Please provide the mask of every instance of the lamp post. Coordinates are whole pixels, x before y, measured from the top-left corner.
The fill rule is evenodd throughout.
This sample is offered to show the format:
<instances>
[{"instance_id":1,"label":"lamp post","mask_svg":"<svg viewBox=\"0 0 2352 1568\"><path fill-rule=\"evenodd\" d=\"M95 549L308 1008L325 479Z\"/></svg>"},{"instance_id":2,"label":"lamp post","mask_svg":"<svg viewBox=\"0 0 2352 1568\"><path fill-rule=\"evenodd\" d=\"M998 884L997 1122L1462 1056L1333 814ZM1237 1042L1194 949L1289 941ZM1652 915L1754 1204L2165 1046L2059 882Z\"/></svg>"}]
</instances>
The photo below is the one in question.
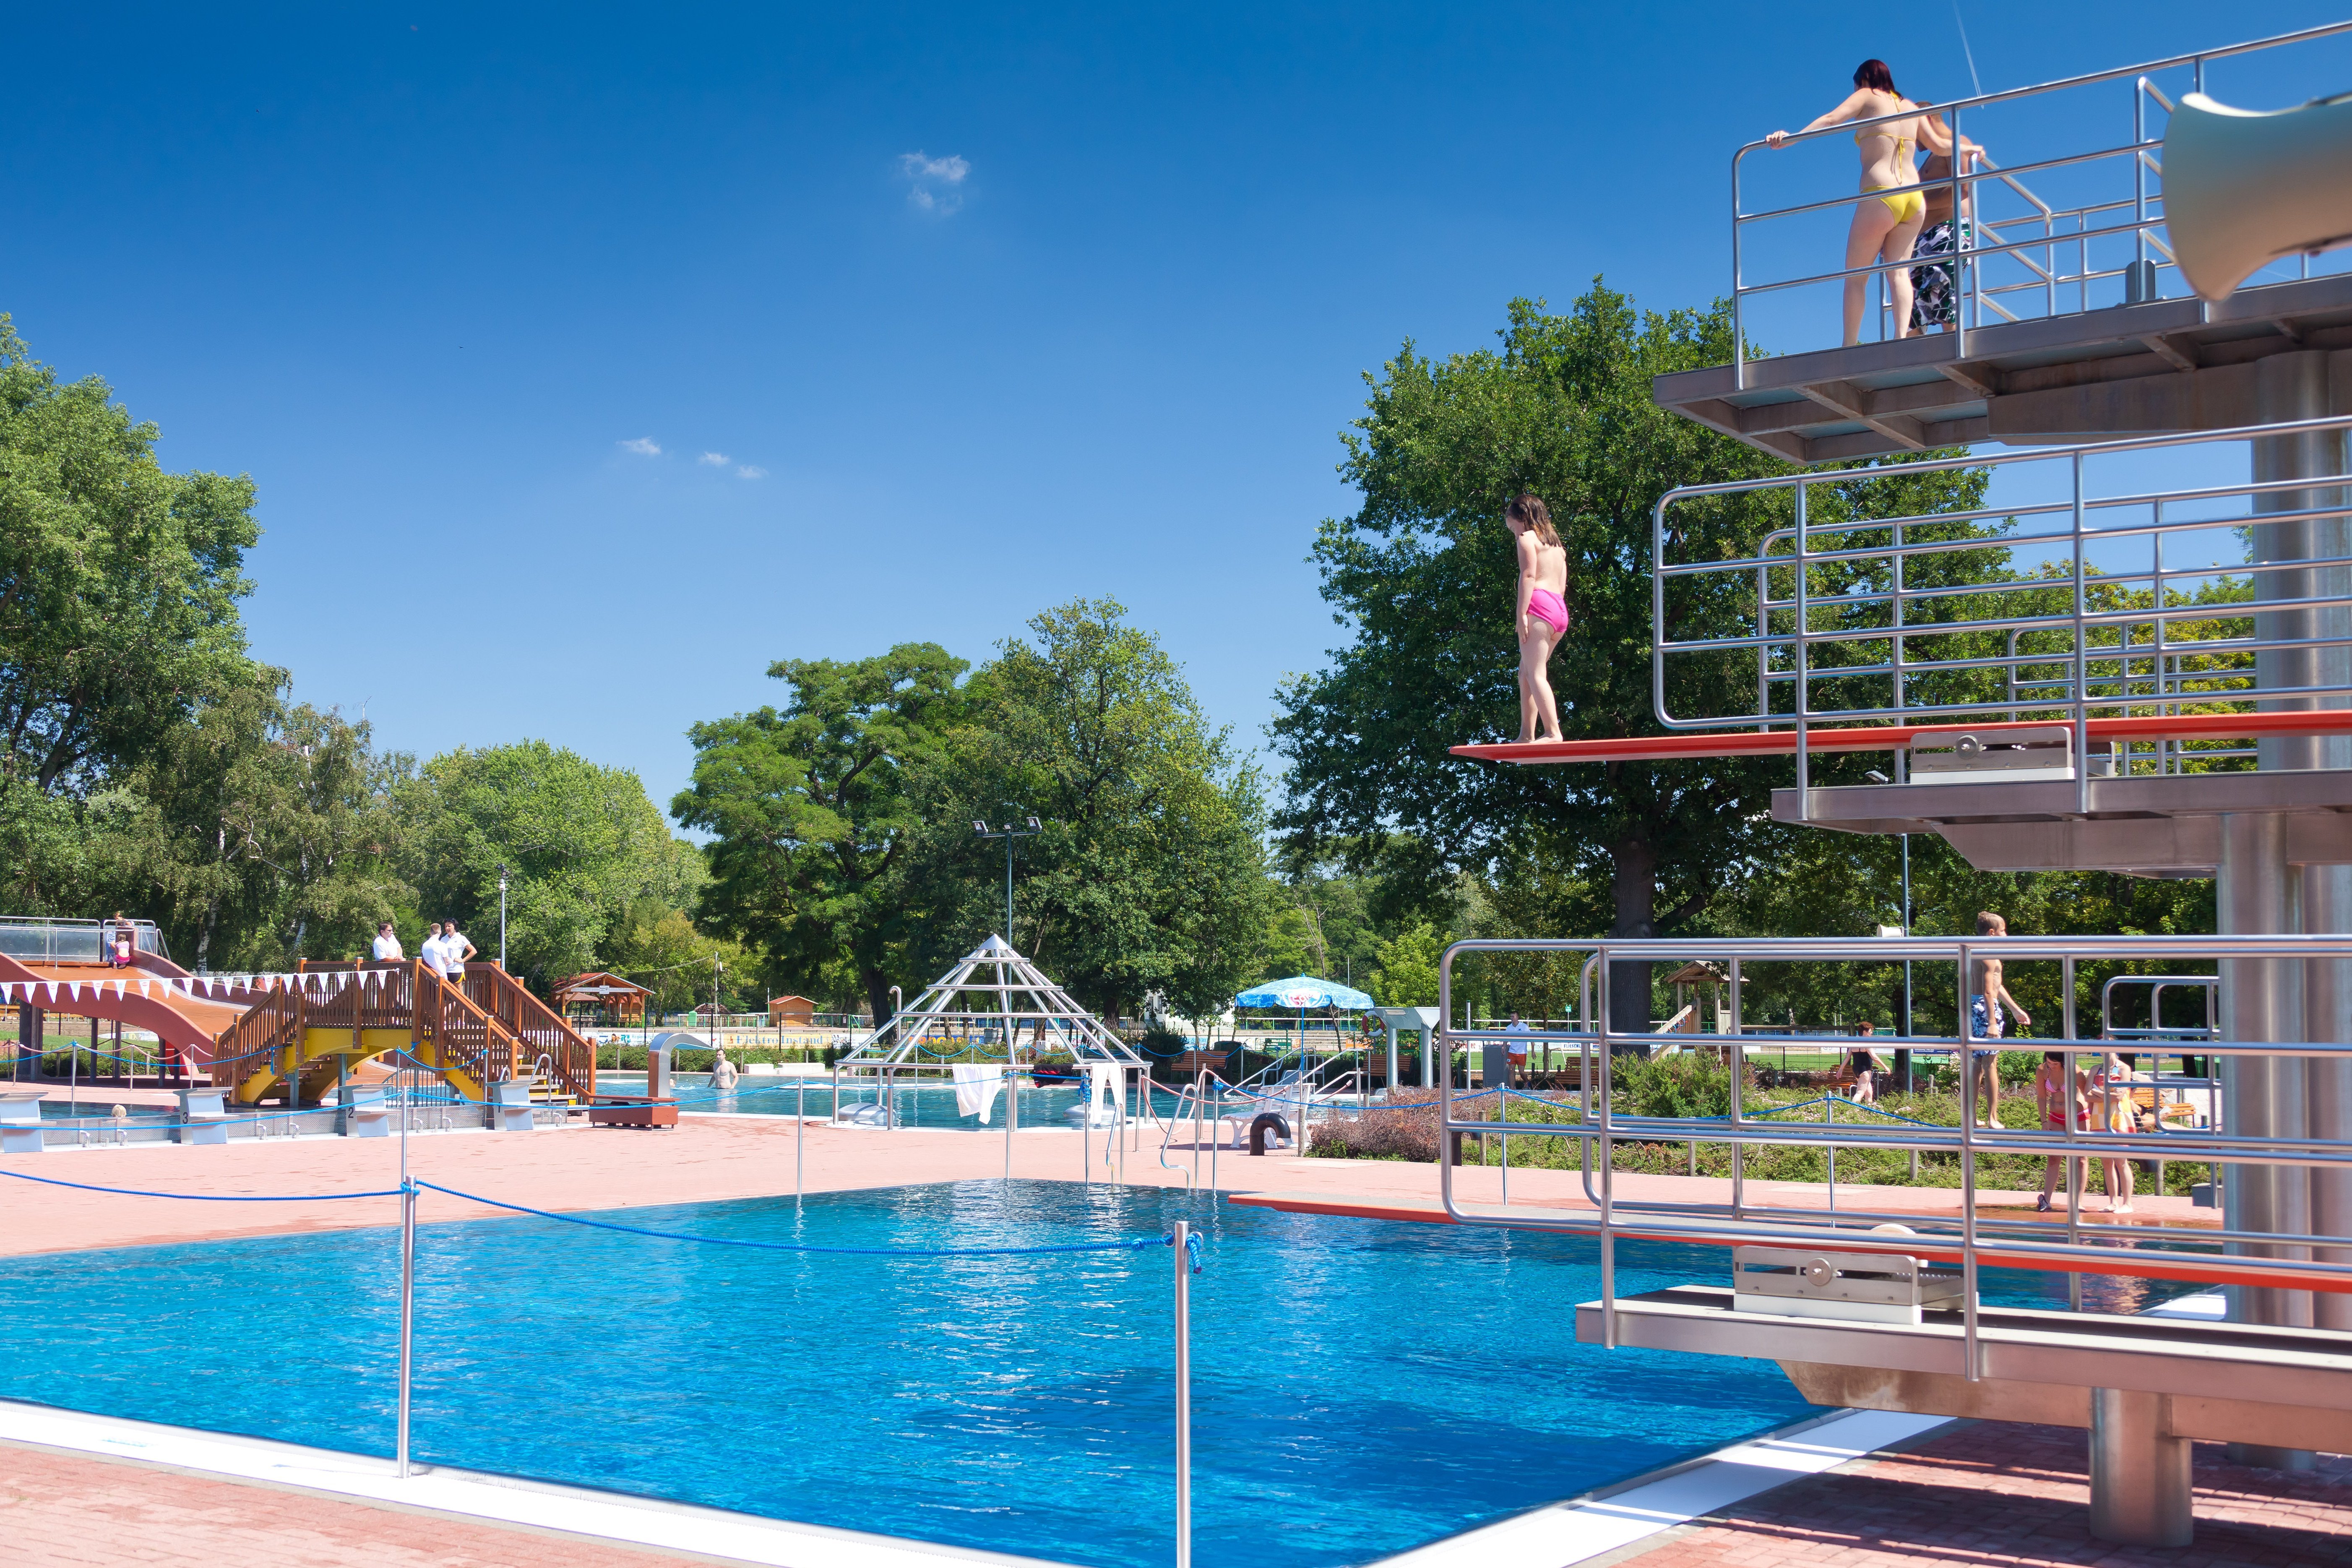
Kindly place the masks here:
<instances>
[{"instance_id":1,"label":"lamp post","mask_svg":"<svg viewBox=\"0 0 2352 1568\"><path fill-rule=\"evenodd\" d=\"M499 963L502 971L507 968L508 959L507 929L508 920L507 908L509 883L509 866L501 862L499 866Z\"/></svg>"},{"instance_id":2,"label":"lamp post","mask_svg":"<svg viewBox=\"0 0 2352 1568\"><path fill-rule=\"evenodd\" d=\"M1019 837L1035 836L1043 830L1037 816L1024 814L1018 822L1009 818L1002 829L992 829L982 820L974 820L973 825L976 837L985 839L1003 839L1005 847L1005 917L1003 940L1011 945L1013 925L1013 841ZM1015 813L1023 813L1023 808L1013 803L1001 803Z\"/></svg>"}]
</instances>

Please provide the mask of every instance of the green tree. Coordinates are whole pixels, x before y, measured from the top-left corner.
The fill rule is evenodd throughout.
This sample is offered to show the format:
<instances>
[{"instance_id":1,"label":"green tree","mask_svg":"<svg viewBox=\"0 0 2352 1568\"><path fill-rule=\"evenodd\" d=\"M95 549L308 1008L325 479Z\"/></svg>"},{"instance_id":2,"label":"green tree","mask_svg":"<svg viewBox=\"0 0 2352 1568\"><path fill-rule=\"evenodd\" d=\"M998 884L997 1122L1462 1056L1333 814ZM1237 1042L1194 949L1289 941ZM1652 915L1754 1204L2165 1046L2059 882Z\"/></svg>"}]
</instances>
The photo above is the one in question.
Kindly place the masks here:
<instances>
[{"instance_id":1,"label":"green tree","mask_svg":"<svg viewBox=\"0 0 2352 1568\"><path fill-rule=\"evenodd\" d=\"M133 761L208 696L238 683L246 673L245 640L236 602L251 589L241 571L244 553L257 542L253 485L244 478L164 472L153 455L157 427L133 422L98 377L61 384L53 370L34 361L6 316L0 316L0 780L47 793L93 788L111 767Z\"/></svg>"},{"instance_id":2,"label":"green tree","mask_svg":"<svg viewBox=\"0 0 2352 1568\"><path fill-rule=\"evenodd\" d=\"M939 808L925 879L956 912L938 928L955 946L1003 924L1000 860L964 829L971 819L999 820L1009 807L1040 817L1044 831L1022 844L1014 942L1088 1005L1118 1017L1157 989L1180 1014L1213 1016L1252 975L1273 900L1262 844L1263 789L1255 769L1234 754L1228 731L1210 725L1177 666L1152 635L1128 623L1123 606L1109 599L1071 602L1033 618L1030 639L1012 639L971 680L969 721L958 735L957 763Z\"/></svg>"},{"instance_id":3,"label":"green tree","mask_svg":"<svg viewBox=\"0 0 2352 1568\"><path fill-rule=\"evenodd\" d=\"M340 957L362 952L375 923L408 905L415 895L395 866L400 828L390 809L390 792L412 765L405 756L377 757L365 727L290 700L283 671L260 668L152 744L147 759L127 775L124 794L140 804L136 814L113 827L115 868L101 904L153 913L176 952L201 969L285 968L305 957Z\"/></svg>"},{"instance_id":4,"label":"green tree","mask_svg":"<svg viewBox=\"0 0 2352 1568\"><path fill-rule=\"evenodd\" d=\"M1378 965L1371 974L1370 988L1379 1004L1385 1006L1433 1006L1439 1003L1439 963L1447 941L1427 922L1417 922L1378 946Z\"/></svg>"},{"instance_id":5,"label":"green tree","mask_svg":"<svg viewBox=\"0 0 2352 1568\"><path fill-rule=\"evenodd\" d=\"M648 1010L656 1015L682 1014L712 1000L714 974L721 1005L729 1011L750 1011L761 1005L753 960L738 943L707 935L697 928L685 910L651 899L639 900L609 935L603 967L653 990Z\"/></svg>"},{"instance_id":6,"label":"green tree","mask_svg":"<svg viewBox=\"0 0 2352 1568\"><path fill-rule=\"evenodd\" d=\"M0 314L0 896L16 912L86 915L98 901L134 889L144 806L121 776L211 700L252 679L236 602L249 590L241 561L257 538L250 481L208 474L169 475L154 458L155 426L133 423L98 377L62 384L53 370L34 361L6 316Z\"/></svg>"},{"instance_id":7,"label":"green tree","mask_svg":"<svg viewBox=\"0 0 2352 1568\"><path fill-rule=\"evenodd\" d=\"M958 681L969 666L935 644L908 644L863 661L781 660L768 673L791 687L789 702L692 727L697 756L691 784L671 805L677 821L713 833L706 921L736 931L772 961L785 980L826 996L825 976L846 973L876 1018L887 1017L894 967L924 927L904 869L932 826L922 796L945 763L949 734L965 705Z\"/></svg>"},{"instance_id":8,"label":"green tree","mask_svg":"<svg viewBox=\"0 0 2352 1568\"><path fill-rule=\"evenodd\" d=\"M608 926L650 892L677 899L693 882L694 850L673 837L633 771L605 767L539 740L499 747L450 752L431 760L399 789L404 851L426 919L455 919L485 957L498 954L500 865L508 868L507 917L509 968L541 984L594 967Z\"/></svg>"},{"instance_id":9,"label":"green tree","mask_svg":"<svg viewBox=\"0 0 2352 1568\"><path fill-rule=\"evenodd\" d=\"M1517 730L1514 556L1501 511L1523 488L1545 497L1570 555L1571 626L1552 666L1570 739L1656 734L1651 691L1652 510L1670 488L1784 472L1771 458L1654 405L1653 376L1730 360L1728 310L1639 315L1629 299L1597 283L1563 316L1515 300L1500 349L1427 360L1408 342L1372 385L1366 416L1347 435L1344 472L1363 495L1356 515L1323 523L1315 546L1325 594L1350 637L1326 669L1285 686L1273 735L1290 763L1288 801L1276 820L1295 852L1311 852L1334 835L1373 847L1399 828L1415 834L1447 871L1477 870L1530 854L1573 871L1528 913L1554 934L1604 928L1623 938L1686 931L1748 865L1777 852L1789 832L1769 822L1768 795L1787 764L1738 759L1501 768L1449 756L1452 744L1509 738ZM1750 557L1790 513L1784 492L1725 496L1675 510L1668 543L1681 560ZM1754 701L1754 661L1729 654L1674 660L1666 694L1675 713L1728 713ZM1967 504L1982 488L1971 476L1904 474L1898 466L1870 469L1865 481L1919 512ZM1737 595L1710 581L1670 595L1669 618L1683 637L1741 632ZM1612 1022L1643 1029L1652 1005L1647 965L1622 965L1612 977Z\"/></svg>"},{"instance_id":10,"label":"green tree","mask_svg":"<svg viewBox=\"0 0 2352 1568\"><path fill-rule=\"evenodd\" d=\"M1314 973L1324 965L1325 955L1311 911L1289 900L1289 890L1277 884L1266 890L1271 910L1249 972L1253 979L1243 984Z\"/></svg>"}]
</instances>

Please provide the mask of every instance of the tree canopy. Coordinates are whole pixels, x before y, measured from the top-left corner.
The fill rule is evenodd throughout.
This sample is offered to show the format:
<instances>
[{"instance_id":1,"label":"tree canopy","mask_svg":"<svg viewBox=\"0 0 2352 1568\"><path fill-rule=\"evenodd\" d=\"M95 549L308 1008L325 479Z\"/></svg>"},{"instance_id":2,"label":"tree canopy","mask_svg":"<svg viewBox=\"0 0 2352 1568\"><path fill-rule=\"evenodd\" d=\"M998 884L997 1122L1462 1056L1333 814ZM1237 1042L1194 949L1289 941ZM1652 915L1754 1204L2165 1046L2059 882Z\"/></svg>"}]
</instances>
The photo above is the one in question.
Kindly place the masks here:
<instances>
[{"instance_id":1,"label":"tree canopy","mask_svg":"<svg viewBox=\"0 0 2352 1568\"><path fill-rule=\"evenodd\" d=\"M1117 1016L1156 989L1181 1009L1212 1009L1241 984L1260 944L1265 882L1259 783L1202 715L1172 659L1112 601L1078 601L1042 614L975 672L934 645L907 645L862 661L783 660L770 670L793 688L788 703L695 726L695 782L673 805L679 821L712 832L707 921L734 931L769 958L779 982L826 995L845 975L880 1017L890 984L920 984L1003 924L1003 843L976 836L972 825L1037 816L1040 831L1017 842L1014 930L1003 933L1090 1005Z\"/></svg>"},{"instance_id":2,"label":"tree canopy","mask_svg":"<svg viewBox=\"0 0 2352 1568\"><path fill-rule=\"evenodd\" d=\"M506 910L508 968L541 983L594 967L608 926L647 896L688 907L702 876L698 856L671 835L635 773L597 764L541 740L475 751L462 748L433 759L396 792L424 918L454 920L484 954L497 955L500 866L509 869Z\"/></svg>"},{"instance_id":3,"label":"tree canopy","mask_svg":"<svg viewBox=\"0 0 2352 1568\"><path fill-rule=\"evenodd\" d=\"M1670 489L1783 472L1776 459L1661 408L1650 397L1653 376L1729 360L1728 310L1648 314L1598 282L1563 315L1515 300L1498 349L1426 359L1409 342L1370 385L1366 415L1346 434L1342 472L1362 493L1356 514L1322 523L1314 548L1326 597L1348 637L1325 670L1296 679L1280 691L1275 742L1291 765L1278 826L1302 853L1336 836L1374 847L1400 828L1414 834L1450 872L1501 873L1534 862L1549 868L1529 911L1556 930L1643 937L1686 930L1752 866L1781 851L1788 833L1769 820L1769 791L1786 771L1772 762L1740 759L1502 768L1449 756L1450 746L1516 733L1514 555L1501 516L1508 498L1526 489L1545 498L1569 555L1571 627L1554 658L1553 680L1570 740L1658 733L1651 691L1653 509ZM1678 509L1672 543L1681 559L1749 556L1789 513L1785 495L1761 491ZM1677 712L1716 712L1753 698L1754 663L1728 658L1678 660L1669 670L1669 698ZM1904 475L1890 468L1872 479L1904 486L1916 510L1966 504L1981 488L1969 475ZM1737 627L1728 603L1686 595L1672 607L1685 636ZM1619 1027L1643 1027L1651 1005L1646 973L1629 965L1612 993Z\"/></svg>"},{"instance_id":4,"label":"tree canopy","mask_svg":"<svg viewBox=\"0 0 2352 1568\"><path fill-rule=\"evenodd\" d=\"M863 660L788 659L772 663L768 673L792 689L788 703L696 725L688 731L698 753L691 785L672 802L677 821L710 832L709 918L738 931L803 984L819 987L827 973L846 972L877 1019L887 1016L898 955L919 937L915 887L903 869L935 827L927 810L965 698L956 682L969 667L934 644L906 644Z\"/></svg>"},{"instance_id":5,"label":"tree canopy","mask_svg":"<svg viewBox=\"0 0 2352 1568\"><path fill-rule=\"evenodd\" d=\"M34 361L6 316L0 316L0 781L46 793L86 791L246 674L245 642L236 602L250 591L242 559L257 539L250 480L211 474L167 474L154 458L155 426L134 423L98 377L61 384L53 370Z\"/></svg>"}]
</instances>

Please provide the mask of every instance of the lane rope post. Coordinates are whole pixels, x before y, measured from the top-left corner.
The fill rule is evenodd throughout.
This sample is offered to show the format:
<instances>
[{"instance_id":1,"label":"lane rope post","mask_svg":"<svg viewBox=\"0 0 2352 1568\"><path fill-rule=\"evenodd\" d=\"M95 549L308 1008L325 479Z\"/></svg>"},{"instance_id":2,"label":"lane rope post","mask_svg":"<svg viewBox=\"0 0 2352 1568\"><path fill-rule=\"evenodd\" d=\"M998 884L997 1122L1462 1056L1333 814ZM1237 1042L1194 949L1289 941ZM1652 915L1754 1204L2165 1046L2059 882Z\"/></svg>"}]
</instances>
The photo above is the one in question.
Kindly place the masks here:
<instances>
[{"instance_id":1,"label":"lane rope post","mask_svg":"<svg viewBox=\"0 0 2352 1568\"><path fill-rule=\"evenodd\" d=\"M402 1193L401 1282L400 1329L396 1426L396 1472L399 1479L407 1479L411 1474L410 1449L411 1387L413 1359L415 1228L417 1188L404 1179Z\"/></svg>"},{"instance_id":2,"label":"lane rope post","mask_svg":"<svg viewBox=\"0 0 2352 1568\"><path fill-rule=\"evenodd\" d=\"M1173 1226L1176 1482L1175 1520L1175 1568L1191 1568L1191 1408L1189 1322L1189 1289L1192 1241L1189 1222L1180 1218Z\"/></svg>"}]
</instances>

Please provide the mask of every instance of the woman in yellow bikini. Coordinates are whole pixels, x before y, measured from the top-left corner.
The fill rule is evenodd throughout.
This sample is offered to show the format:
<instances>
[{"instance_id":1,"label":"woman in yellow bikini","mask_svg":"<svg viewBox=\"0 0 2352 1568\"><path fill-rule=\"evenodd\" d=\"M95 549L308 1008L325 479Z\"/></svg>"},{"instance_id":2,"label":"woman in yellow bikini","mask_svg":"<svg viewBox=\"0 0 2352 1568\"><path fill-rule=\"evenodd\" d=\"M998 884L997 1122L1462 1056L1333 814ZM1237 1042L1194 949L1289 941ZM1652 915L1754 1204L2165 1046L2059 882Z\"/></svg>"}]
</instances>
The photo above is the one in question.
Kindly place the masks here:
<instances>
[{"instance_id":1,"label":"woman in yellow bikini","mask_svg":"<svg viewBox=\"0 0 2352 1568\"><path fill-rule=\"evenodd\" d=\"M1914 160L1917 146L1949 154L1950 137L1932 116L1922 113L1866 127L1854 133L1862 164L1861 189L1873 198L1858 202L1849 230L1845 266L1850 271L1880 260L1890 263L1907 262L1925 219L1925 201ZM1917 108L1895 90L1889 68L1880 59L1866 59L1853 73L1854 90L1841 105L1803 127L1804 132L1854 121L1874 120ZM1844 342L1858 343L1870 277L1858 273L1844 279L1843 310ZM1890 282L1897 337L1910 337L1913 286L1909 268L1898 266L1883 274ZM1776 130L1766 139L1769 145L1780 148L1791 133Z\"/></svg>"}]
</instances>

